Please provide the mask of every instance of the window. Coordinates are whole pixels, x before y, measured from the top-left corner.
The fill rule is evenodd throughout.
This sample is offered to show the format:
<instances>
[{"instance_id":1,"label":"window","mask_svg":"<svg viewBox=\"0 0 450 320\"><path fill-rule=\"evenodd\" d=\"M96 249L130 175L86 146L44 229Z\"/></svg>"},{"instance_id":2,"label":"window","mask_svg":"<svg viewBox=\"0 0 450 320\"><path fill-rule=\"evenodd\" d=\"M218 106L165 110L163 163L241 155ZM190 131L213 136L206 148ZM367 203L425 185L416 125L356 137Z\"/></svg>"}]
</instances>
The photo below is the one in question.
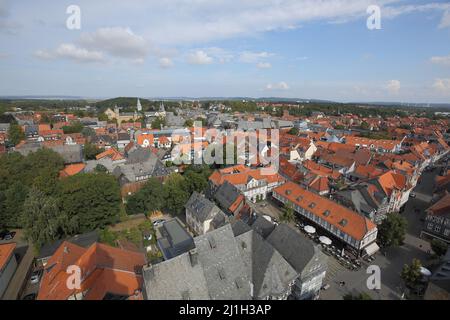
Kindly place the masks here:
<instances>
[{"instance_id":1,"label":"window","mask_svg":"<svg viewBox=\"0 0 450 320\"><path fill-rule=\"evenodd\" d=\"M440 232L441 228L438 224L436 227L435 225L434 231L436 232Z\"/></svg>"},{"instance_id":2,"label":"window","mask_svg":"<svg viewBox=\"0 0 450 320\"><path fill-rule=\"evenodd\" d=\"M313 208L317 205L313 202L312 202L309 204L309 208Z\"/></svg>"},{"instance_id":3,"label":"window","mask_svg":"<svg viewBox=\"0 0 450 320\"><path fill-rule=\"evenodd\" d=\"M433 223L428 223L427 228L428 230L432 230L433 226Z\"/></svg>"},{"instance_id":4,"label":"window","mask_svg":"<svg viewBox=\"0 0 450 320\"><path fill-rule=\"evenodd\" d=\"M329 210L325 210L323 214L326 218L327 217L330 215L330 211Z\"/></svg>"},{"instance_id":5,"label":"window","mask_svg":"<svg viewBox=\"0 0 450 320\"><path fill-rule=\"evenodd\" d=\"M450 229L446 228L444 232L444 236L448 236L446 237L450 236Z\"/></svg>"}]
</instances>

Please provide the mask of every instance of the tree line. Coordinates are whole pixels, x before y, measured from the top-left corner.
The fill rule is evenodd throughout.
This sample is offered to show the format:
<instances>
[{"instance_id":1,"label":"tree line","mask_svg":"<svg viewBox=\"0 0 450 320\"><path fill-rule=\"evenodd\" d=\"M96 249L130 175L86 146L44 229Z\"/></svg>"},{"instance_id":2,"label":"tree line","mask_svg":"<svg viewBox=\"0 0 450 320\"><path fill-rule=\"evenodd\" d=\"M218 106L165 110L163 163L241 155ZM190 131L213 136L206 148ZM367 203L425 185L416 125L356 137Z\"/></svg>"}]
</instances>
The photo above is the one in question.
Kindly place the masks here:
<instances>
[{"instance_id":1,"label":"tree line","mask_svg":"<svg viewBox=\"0 0 450 320\"><path fill-rule=\"evenodd\" d=\"M87 174L80 174L63 179L59 179L59 173L64 167L64 162L60 155L49 149L44 148L25 156L18 153L10 153L0 157L0 229L11 228L24 228L27 237L38 248L45 244L69 235L79 234L97 229L118 221L121 201L119 185L113 176L99 172Z\"/></svg>"}]
</instances>

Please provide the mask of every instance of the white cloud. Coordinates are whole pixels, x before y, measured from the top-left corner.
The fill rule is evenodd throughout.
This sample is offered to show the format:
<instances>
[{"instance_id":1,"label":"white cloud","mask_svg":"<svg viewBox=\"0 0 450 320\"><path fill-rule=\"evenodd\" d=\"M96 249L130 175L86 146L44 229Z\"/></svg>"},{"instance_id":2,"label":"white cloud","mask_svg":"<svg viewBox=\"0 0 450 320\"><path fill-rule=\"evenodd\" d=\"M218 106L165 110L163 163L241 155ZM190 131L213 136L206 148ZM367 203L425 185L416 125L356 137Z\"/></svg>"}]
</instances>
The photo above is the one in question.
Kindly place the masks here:
<instances>
[{"instance_id":1,"label":"white cloud","mask_svg":"<svg viewBox=\"0 0 450 320\"><path fill-rule=\"evenodd\" d=\"M435 56L430 59L431 62L435 64L438 64L446 66L450 66L450 55L448 56Z\"/></svg>"},{"instance_id":2,"label":"white cloud","mask_svg":"<svg viewBox=\"0 0 450 320\"><path fill-rule=\"evenodd\" d=\"M187 62L190 64L199 65L203 65L212 64L214 61L214 59L208 55L205 51L201 50L198 50L188 54L187 58Z\"/></svg>"},{"instance_id":3,"label":"white cloud","mask_svg":"<svg viewBox=\"0 0 450 320\"><path fill-rule=\"evenodd\" d=\"M289 90L290 88L288 84L285 82L283 81L278 83L272 84L267 84L265 89L268 90Z\"/></svg>"},{"instance_id":4,"label":"white cloud","mask_svg":"<svg viewBox=\"0 0 450 320\"><path fill-rule=\"evenodd\" d=\"M102 53L97 51L90 51L86 49L77 47L72 44L61 44L57 49L53 51L43 50L39 50L34 53L34 56L41 59L50 60L59 58L72 60L76 62L104 62L104 57Z\"/></svg>"},{"instance_id":5,"label":"white cloud","mask_svg":"<svg viewBox=\"0 0 450 320\"><path fill-rule=\"evenodd\" d=\"M450 94L450 79L446 78L448 79L443 78L445 79L436 79L433 85L433 88L439 92L445 94Z\"/></svg>"},{"instance_id":6,"label":"white cloud","mask_svg":"<svg viewBox=\"0 0 450 320\"><path fill-rule=\"evenodd\" d=\"M169 58L167 57L163 57L159 59L159 66L164 69L167 69L173 67L174 65L173 61Z\"/></svg>"},{"instance_id":7,"label":"white cloud","mask_svg":"<svg viewBox=\"0 0 450 320\"><path fill-rule=\"evenodd\" d=\"M259 63L262 59L266 59L273 56L274 54L266 52L255 52L245 51L241 53L239 57L239 61L245 63Z\"/></svg>"},{"instance_id":8,"label":"white cloud","mask_svg":"<svg viewBox=\"0 0 450 320\"><path fill-rule=\"evenodd\" d=\"M386 85L385 87L389 93L394 94L400 93L399 92L401 88L401 82L398 80L389 80Z\"/></svg>"},{"instance_id":9,"label":"white cloud","mask_svg":"<svg viewBox=\"0 0 450 320\"><path fill-rule=\"evenodd\" d=\"M447 10L444 14L439 25L439 28L445 28L450 27L450 10Z\"/></svg>"},{"instance_id":10,"label":"white cloud","mask_svg":"<svg viewBox=\"0 0 450 320\"><path fill-rule=\"evenodd\" d=\"M270 63L266 62L259 62L256 66L258 67L256 68L263 69L268 69L272 67L272 65Z\"/></svg>"},{"instance_id":11,"label":"white cloud","mask_svg":"<svg viewBox=\"0 0 450 320\"><path fill-rule=\"evenodd\" d=\"M83 47L92 50L106 52L112 56L139 61L145 59L149 51L149 45L145 39L141 36L134 34L132 30L128 28L116 27L111 28L101 28L92 33L86 33L81 35L79 42Z\"/></svg>"}]
</instances>

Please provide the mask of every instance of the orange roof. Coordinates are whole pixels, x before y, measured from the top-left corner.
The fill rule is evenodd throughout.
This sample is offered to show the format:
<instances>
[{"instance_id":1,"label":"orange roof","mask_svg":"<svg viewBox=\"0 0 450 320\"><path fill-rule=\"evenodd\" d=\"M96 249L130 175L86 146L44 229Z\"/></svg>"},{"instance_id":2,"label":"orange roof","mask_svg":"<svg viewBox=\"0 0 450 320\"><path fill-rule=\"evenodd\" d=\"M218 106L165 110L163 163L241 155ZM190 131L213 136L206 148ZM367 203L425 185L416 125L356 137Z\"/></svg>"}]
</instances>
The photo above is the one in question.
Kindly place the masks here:
<instances>
[{"instance_id":1,"label":"orange roof","mask_svg":"<svg viewBox=\"0 0 450 320\"><path fill-rule=\"evenodd\" d=\"M6 264L13 253L16 247L16 243L11 243L7 244L1 244L0 247L0 269L1 271Z\"/></svg>"},{"instance_id":2,"label":"orange roof","mask_svg":"<svg viewBox=\"0 0 450 320\"><path fill-rule=\"evenodd\" d=\"M42 134L41 132L45 131L49 131L51 130L51 126L48 124L39 124L38 130L40 134Z\"/></svg>"},{"instance_id":3,"label":"orange roof","mask_svg":"<svg viewBox=\"0 0 450 320\"><path fill-rule=\"evenodd\" d=\"M74 164L65 166L65 168L64 169L60 171L60 177L67 177L75 175L83 171L86 166L86 165L82 163L80 164Z\"/></svg>"},{"instance_id":4,"label":"orange roof","mask_svg":"<svg viewBox=\"0 0 450 320\"><path fill-rule=\"evenodd\" d=\"M261 169L253 169L249 168L242 164L235 166L215 171L208 179L213 182L217 186L222 184L226 181L234 185L240 185L247 184L250 178L257 180L264 180L268 183L273 183L279 181L284 181L285 179L278 174L266 175L261 174Z\"/></svg>"},{"instance_id":5,"label":"orange roof","mask_svg":"<svg viewBox=\"0 0 450 320\"><path fill-rule=\"evenodd\" d=\"M319 192L328 191L329 191L329 182L327 177L323 177L317 176L309 185L310 188Z\"/></svg>"},{"instance_id":6,"label":"orange roof","mask_svg":"<svg viewBox=\"0 0 450 320\"><path fill-rule=\"evenodd\" d=\"M398 145L402 142L401 141L389 140L385 140L379 139L381 140L367 138L350 136L346 136L345 138L346 144L357 146L355 145L370 147L373 145L376 148L382 148L386 150L392 150Z\"/></svg>"},{"instance_id":7,"label":"orange roof","mask_svg":"<svg viewBox=\"0 0 450 320\"><path fill-rule=\"evenodd\" d=\"M152 134L141 134L137 136L137 141L138 145L142 146L146 145L146 146L155 144L154 143L154 135Z\"/></svg>"},{"instance_id":8,"label":"orange roof","mask_svg":"<svg viewBox=\"0 0 450 320\"><path fill-rule=\"evenodd\" d=\"M161 136L159 139L159 143L166 144L170 142L170 140L165 136Z\"/></svg>"},{"instance_id":9,"label":"orange roof","mask_svg":"<svg viewBox=\"0 0 450 320\"><path fill-rule=\"evenodd\" d=\"M310 212L334 226L336 228L344 232L359 241L363 239L368 232L376 228L376 225L366 217L336 203L307 190L292 182L288 182L273 190L275 193L304 209ZM328 217L324 214L327 210L329 212ZM344 219L347 223L345 225L341 224Z\"/></svg>"},{"instance_id":10,"label":"orange roof","mask_svg":"<svg viewBox=\"0 0 450 320\"><path fill-rule=\"evenodd\" d=\"M383 174L383 171L380 169L372 165L360 165L356 167L355 172L357 174L364 177L369 178L373 178L379 176Z\"/></svg>"},{"instance_id":11,"label":"orange roof","mask_svg":"<svg viewBox=\"0 0 450 320\"><path fill-rule=\"evenodd\" d=\"M45 130L39 131L39 135L44 136L61 135L65 134L64 133L64 131L60 129L56 129L52 130Z\"/></svg>"},{"instance_id":12,"label":"orange roof","mask_svg":"<svg viewBox=\"0 0 450 320\"><path fill-rule=\"evenodd\" d=\"M389 197L391 194L393 189L401 190L402 189L406 187L406 178L404 175L396 173L392 171L389 171L384 174L378 178L378 181L383 189L383 190Z\"/></svg>"},{"instance_id":13,"label":"orange roof","mask_svg":"<svg viewBox=\"0 0 450 320\"><path fill-rule=\"evenodd\" d=\"M103 158L108 157L112 159L112 161L114 161L123 160L124 158L122 154L119 151L114 148L111 148L103 152L96 156L96 159L99 160Z\"/></svg>"},{"instance_id":14,"label":"orange roof","mask_svg":"<svg viewBox=\"0 0 450 320\"><path fill-rule=\"evenodd\" d=\"M86 249L73 244L69 242L64 242L49 260L44 271L40 289L37 300L67 300L70 296L82 292L86 292L85 300L102 300L107 292L120 295L132 296L132 299L142 298L141 294L135 295L136 292L141 290L143 281L142 276L136 274L136 269L141 267L146 263L144 254L120 249L97 243ZM72 265L80 267L82 280L80 289L69 289L66 284L67 280L70 275L66 272L67 268Z\"/></svg>"},{"instance_id":15,"label":"orange roof","mask_svg":"<svg viewBox=\"0 0 450 320\"><path fill-rule=\"evenodd\" d=\"M427 210L429 214L434 215L449 214L450 212L450 194L446 192L446 195L428 209Z\"/></svg>"}]
</instances>

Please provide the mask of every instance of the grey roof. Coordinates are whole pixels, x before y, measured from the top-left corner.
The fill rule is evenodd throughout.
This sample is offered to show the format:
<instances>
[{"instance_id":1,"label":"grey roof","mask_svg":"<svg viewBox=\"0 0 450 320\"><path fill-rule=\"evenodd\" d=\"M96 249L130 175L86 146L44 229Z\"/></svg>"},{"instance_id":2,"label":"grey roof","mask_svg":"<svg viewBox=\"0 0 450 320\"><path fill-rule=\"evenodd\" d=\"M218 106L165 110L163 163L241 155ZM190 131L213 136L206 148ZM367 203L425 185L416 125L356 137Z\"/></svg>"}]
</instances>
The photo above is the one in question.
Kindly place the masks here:
<instances>
[{"instance_id":1,"label":"grey roof","mask_svg":"<svg viewBox=\"0 0 450 320\"><path fill-rule=\"evenodd\" d=\"M269 296L282 296L289 290L289 286L299 275L295 269L283 258L280 253L276 250L256 232L253 229L235 238L247 268L247 273L251 282L253 283L253 296L258 299L263 299Z\"/></svg>"},{"instance_id":2,"label":"grey roof","mask_svg":"<svg viewBox=\"0 0 450 320\"><path fill-rule=\"evenodd\" d=\"M93 137L92 138L91 142L95 144L95 143L104 142L108 144L114 144L116 141L109 135L97 135Z\"/></svg>"},{"instance_id":3,"label":"grey roof","mask_svg":"<svg viewBox=\"0 0 450 320\"><path fill-rule=\"evenodd\" d=\"M221 211L214 203L207 199L202 195L197 192L194 192L188 201L185 206L187 210L189 210L194 217L195 217L197 221L204 222L208 220L212 219L217 215L221 213Z\"/></svg>"},{"instance_id":4,"label":"grey roof","mask_svg":"<svg viewBox=\"0 0 450 320\"><path fill-rule=\"evenodd\" d=\"M214 193L214 198L219 204L222 208L227 209L234 203L241 193L236 187L227 181L225 181L217 190L215 194Z\"/></svg>"},{"instance_id":5,"label":"grey roof","mask_svg":"<svg viewBox=\"0 0 450 320\"><path fill-rule=\"evenodd\" d=\"M24 156L27 156L29 153L38 151L42 146L40 142L25 142L27 143L23 145L18 148L15 148L15 152L16 151Z\"/></svg>"},{"instance_id":6,"label":"grey roof","mask_svg":"<svg viewBox=\"0 0 450 320\"><path fill-rule=\"evenodd\" d=\"M155 159L158 157L148 148L143 148L139 146L136 147L136 148L128 153L127 162L127 164L131 164L140 163L144 162L150 159Z\"/></svg>"},{"instance_id":7,"label":"grey roof","mask_svg":"<svg viewBox=\"0 0 450 320\"><path fill-rule=\"evenodd\" d=\"M251 299L250 284L243 259L237 245L231 226L229 224L221 228L210 232L194 239L199 256L199 260L202 265L210 297L214 300L246 300Z\"/></svg>"},{"instance_id":8,"label":"grey roof","mask_svg":"<svg viewBox=\"0 0 450 320\"><path fill-rule=\"evenodd\" d=\"M236 237L251 230L252 230L247 224L240 220L236 220L231 223L231 225L233 233L235 236Z\"/></svg>"},{"instance_id":9,"label":"grey roof","mask_svg":"<svg viewBox=\"0 0 450 320\"><path fill-rule=\"evenodd\" d=\"M198 257L194 250L192 253L188 252L171 259L148 267L144 267L143 274L145 285L145 295L148 300L204 300L209 299L209 296L205 278L201 264L196 261Z\"/></svg>"},{"instance_id":10,"label":"grey roof","mask_svg":"<svg viewBox=\"0 0 450 320\"><path fill-rule=\"evenodd\" d=\"M118 137L117 140L120 141L130 141L130 135L127 133L118 133Z\"/></svg>"},{"instance_id":11,"label":"grey roof","mask_svg":"<svg viewBox=\"0 0 450 320\"><path fill-rule=\"evenodd\" d=\"M275 224L274 224L263 217L262 216L258 216L253 222L250 227L255 231L262 237L265 239L270 235L275 228Z\"/></svg>"},{"instance_id":12,"label":"grey roof","mask_svg":"<svg viewBox=\"0 0 450 320\"><path fill-rule=\"evenodd\" d=\"M34 135L38 134L39 130L39 126L37 125L26 125L25 128L25 132L24 130L25 135Z\"/></svg>"},{"instance_id":13,"label":"grey roof","mask_svg":"<svg viewBox=\"0 0 450 320\"><path fill-rule=\"evenodd\" d=\"M177 256L191 250L195 247L193 239L181 225L176 218L171 220L167 221L158 229L157 241L160 248L163 253L165 259L169 259Z\"/></svg>"},{"instance_id":14,"label":"grey roof","mask_svg":"<svg viewBox=\"0 0 450 320\"><path fill-rule=\"evenodd\" d=\"M284 224L280 224L275 227L272 233L268 236L267 240L289 263L298 273L302 273L304 269L314 256L316 250L313 244L290 227Z\"/></svg>"},{"instance_id":15,"label":"grey roof","mask_svg":"<svg viewBox=\"0 0 450 320\"><path fill-rule=\"evenodd\" d=\"M128 161L124 164L122 164L114 168L113 173L114 176L119 179L122 184L124 184L132 182L136 182L136 178L144 176L156 177L160 177L169 175L169 172L165 166L160 160L155 157L153 157L143 162L135 162L129 163Z\"/></svg>"},{"instance_id":16,"label":"grey roof","mask_svg":"<svg viewBox=\"0 0 450 320\"><path fill-rule=\"evenodd\" d=\"M81 145L76 144L74 145L52 146L50 148L61 155L64 160L65 164L67 164L78 163L83 162L83 150Z\"/></svg>"}]
</instances>

